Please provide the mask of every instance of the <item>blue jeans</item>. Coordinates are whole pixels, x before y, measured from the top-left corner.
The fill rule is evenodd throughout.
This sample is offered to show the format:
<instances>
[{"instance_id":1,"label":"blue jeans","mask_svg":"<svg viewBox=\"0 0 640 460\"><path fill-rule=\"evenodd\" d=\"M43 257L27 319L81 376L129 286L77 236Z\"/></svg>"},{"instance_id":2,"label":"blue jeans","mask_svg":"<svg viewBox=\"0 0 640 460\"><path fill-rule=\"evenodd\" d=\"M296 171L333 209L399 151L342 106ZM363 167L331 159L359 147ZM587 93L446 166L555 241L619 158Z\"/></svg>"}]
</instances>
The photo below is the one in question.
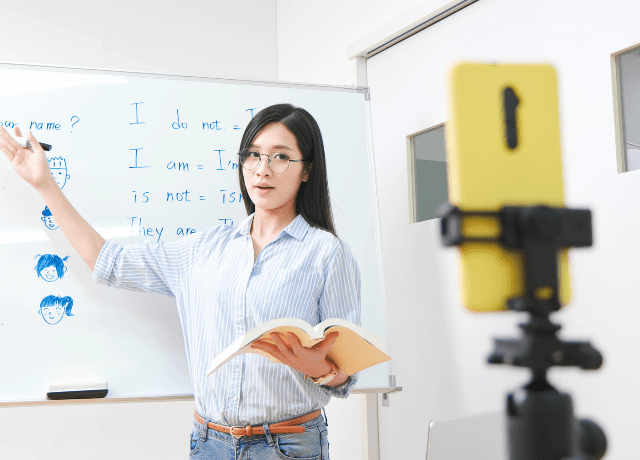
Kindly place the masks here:
<instances>
[{"instance_id":1,"label":"blue jeans","mask_svg":"<svg viewBox=\"0 0 640 460\"><path fill-rule=\"evenodd\" d=\"M265 423L265 434L235 438L228 434L209 429L203 430L204 426L195 420L190 439L190 459L233 460L287 460L291 459L306 460L329 460L329 454L328 433L324 418L321 415L315 419L301 424L307 430L303 433L270 434Z\"/></svg>"}]
</instances>

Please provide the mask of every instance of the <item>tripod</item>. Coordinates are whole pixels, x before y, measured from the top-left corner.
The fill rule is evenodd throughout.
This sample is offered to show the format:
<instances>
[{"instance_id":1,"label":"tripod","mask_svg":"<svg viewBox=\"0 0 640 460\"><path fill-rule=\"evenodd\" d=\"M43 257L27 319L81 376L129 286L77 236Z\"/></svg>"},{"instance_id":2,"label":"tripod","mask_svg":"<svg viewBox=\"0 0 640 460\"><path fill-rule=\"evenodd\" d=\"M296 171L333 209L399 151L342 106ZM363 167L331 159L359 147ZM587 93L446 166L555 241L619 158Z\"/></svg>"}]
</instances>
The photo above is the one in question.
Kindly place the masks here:
<instances>
[{"instance_id":1,"label":"tripod","mask_svg":"<svg viewBox=\"0 0 640 460\"><path fill-rule=\"evenodd\" d=\"M547 370L554 366L576 366L586 370L597 370L602 364L602 355L587 342L564 342L555 334L562 327L550 321L550 314L559 310L561 306L558 294L558 253L562 248L592 246L591 211L541 206L525 207L521 206L503 207L499 212L463 211L447 204L441 212L441 234L444 246L457 246L469 241L478 242L499 243L509 249L521 251L524 258L525 280L525 295L507 300L507 309L529 313L528 322L519 325L524 334L518 339L494 339L495 348L488 360L490 364L501 364L530 368L531 382L507 396L509 460L593 460L601 458L606 450L606 438L603 431L592 421L574 419L571 395L561 393L551 386L547 379ZM503 231L499 238L479 238L464 236L462 232L462 220L468 216L498 216Z\"/></svg>"}]
</instances>

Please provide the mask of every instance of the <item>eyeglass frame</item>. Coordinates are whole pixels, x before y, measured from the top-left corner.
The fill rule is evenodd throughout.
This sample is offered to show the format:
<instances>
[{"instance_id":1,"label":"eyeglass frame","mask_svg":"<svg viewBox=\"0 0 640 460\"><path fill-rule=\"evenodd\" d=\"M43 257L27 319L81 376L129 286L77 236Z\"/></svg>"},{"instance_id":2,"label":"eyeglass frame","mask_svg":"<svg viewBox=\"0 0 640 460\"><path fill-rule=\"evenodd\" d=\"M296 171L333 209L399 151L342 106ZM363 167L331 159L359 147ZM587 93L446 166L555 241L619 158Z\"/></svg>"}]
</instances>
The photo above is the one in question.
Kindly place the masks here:
<instances>
[{"instance_id":1,"label":"eyeglass frame","mask_svg":"<svg viewBox=\"0 0 640 460\"><path fill-rule=\"evenodd\" d=\"M260 166L262 159L262 155L267 156L268 160L268 166L271 171L275 174L282 174L287 171L291 162L309 162L312 160L304 159L298 160L290 159L287 155L288 161L287 168L283 171L279 173L274 171L271 167L272 160L270 155L264 153L254 152L258 154L260 158L258 163L255 167L250 169L245 167L242 161L239 159L239 162L242 168L248 171L252 171L256 169ZM241 153L242 152L238 152L238 156L240 157ZM245 150L250 151L250 149L242 149ZM276 152L279 153L284 153L282 152Z\"/></svg>"}]
</instances>

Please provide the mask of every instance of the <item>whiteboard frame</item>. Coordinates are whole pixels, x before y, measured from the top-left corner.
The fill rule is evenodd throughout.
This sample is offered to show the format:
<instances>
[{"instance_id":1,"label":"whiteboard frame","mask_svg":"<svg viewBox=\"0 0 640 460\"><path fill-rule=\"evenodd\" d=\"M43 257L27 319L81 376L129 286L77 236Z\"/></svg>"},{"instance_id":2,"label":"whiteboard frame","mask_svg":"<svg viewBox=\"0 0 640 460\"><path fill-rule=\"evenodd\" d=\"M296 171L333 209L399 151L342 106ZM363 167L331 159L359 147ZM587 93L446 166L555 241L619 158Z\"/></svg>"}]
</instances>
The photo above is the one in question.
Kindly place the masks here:
<instances>
[{"instance_id":1,"label":"whiteboard frame","mask_svg":"<svg viewBox=\"0 0 640 460\"><path fill-rule=\"evenodd\" d=\"M7 407L24 407L39 406L74 405L97 404L126 403L146 403L176 401L195 401L194 395L174 395L170 396L127 397L119 398L91 398L83 399L28 401L0 402L0 408ZM352 390L351 394L369 395L373 394L377 396L378 393L385 394L394 393L402 391L402 386L390 387L357 387Z\"/></svg>"},{"instance_id":2,"label":"whiteboard frame","mask_svg":"<svg viewBox=\"0 0 640 460\"><path fill-rule=\"evenodd\" d=\"M362 86L348 86L324 85L290 82L283 82L237 79L233 79L187 75L175 74L163 74L150 72L121 70L104 68L73 67L38 64L15 63L0 61L0 68L16 69L23 70L37 70L71 72L79 71L83 73L98 74L108 73L113 75L135 77L179 80L201 82L233 84L239 85L266 86L327 91L361 93L365 95L365 100L369 101L369 88Z\"/></svg>"},{"instance_id":3,"label":"whiteboard frame","mask_svg":"<svg viewBox=\"0 0 640 460\"><path fill-rule=\"evenodd\" d=\"M384 286L384 276L382 264L382 250L381 245L377 187L377 180L374 160L370 105L370 92L367 86L349 86L325 85L291 82L283 82L222 78L175 74L164 74L149 72L120 70L115 69L61 66L0 61L0 68L7 69L53 71L71 73L77 72L92 74L104 74L142 78L167 79L174 80L256 86L354 93L360 93L364 95L364 118L367 142L367 153L369 164L369 176L372 193L372 202L374 229L376 248L376 257L378 261L378 281L380 288L380 302L384 335L383 340L390 355L390 345L387 322L386 296ZM178 395L160 396L89 399L13 401L0 402L0 408L5 407L71 404L129 403L195 400L193 394L180 394ZM353 394L378 393L385 394L399 391L403 388L392 385L385 387L360 387L356 385L352 391ZM392 371L390 360L387 364L389 378Z\"/></svg>"}]
</instances>

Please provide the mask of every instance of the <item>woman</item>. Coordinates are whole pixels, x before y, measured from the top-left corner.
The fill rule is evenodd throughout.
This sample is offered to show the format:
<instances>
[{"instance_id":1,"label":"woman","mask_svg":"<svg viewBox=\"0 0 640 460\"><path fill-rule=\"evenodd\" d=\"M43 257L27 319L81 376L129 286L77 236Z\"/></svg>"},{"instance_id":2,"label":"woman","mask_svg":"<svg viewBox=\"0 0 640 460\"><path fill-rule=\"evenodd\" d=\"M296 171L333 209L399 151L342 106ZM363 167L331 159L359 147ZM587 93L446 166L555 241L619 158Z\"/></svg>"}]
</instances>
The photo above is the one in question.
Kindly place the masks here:
<instances>
[{"instance_id":1,"label":"woman","mask_svg":"<svg viewBox=\"0 0 640 460\"><path fill-rule=\"evenodd\" d=\"M108 285L175 296L182 325L196 405L191 443L192 458L234 459L239 458L276 459L287 458L328 459L327 428L319 410L329 402L331 396L347 397L358 377L348 376L325 357L338 336L332 333L312 349L302 348L295 336L273 335L274 343L256 342L253 346L276 357L282 364L275 364L257 354L244 354L231 361L206 379L204 375L211 359L248 330L277 317L298 317L312 324L336 316L360 324L360 277L357 265L347 246L335 236L328 193L323 143L318 125L307 111L282 103L262 110L249 123L242 139L239 157L239 181L249 216L236 227L216 226L171 243L143 243L124 247L104 240L71 206L50 174L46 157L32 133L28 137L35 151L20 148L4 129L0 130L0 147L18 173L40 193L62 231L93 272L94 281Z\"/></svg>"}]
</instances>

